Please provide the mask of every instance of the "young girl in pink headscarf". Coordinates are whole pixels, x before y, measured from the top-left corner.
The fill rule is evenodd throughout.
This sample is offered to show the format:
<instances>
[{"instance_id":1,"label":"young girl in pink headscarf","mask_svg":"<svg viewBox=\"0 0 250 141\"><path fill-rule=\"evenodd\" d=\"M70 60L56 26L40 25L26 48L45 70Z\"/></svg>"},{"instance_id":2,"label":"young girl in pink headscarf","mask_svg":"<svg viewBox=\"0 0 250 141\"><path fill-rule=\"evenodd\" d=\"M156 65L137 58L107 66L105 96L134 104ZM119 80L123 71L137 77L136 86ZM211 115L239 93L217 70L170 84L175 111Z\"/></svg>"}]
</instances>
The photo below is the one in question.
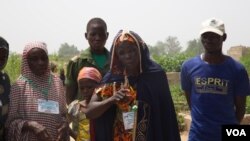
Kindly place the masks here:
<instances>
[{"instance_id":1,"label":"young girl in pink headscarf","mask_svg":"<svg viewBox=\"0 0 250 141\"><path fill-rule=\"evenodd\" d=\"M76 100L74 101L69 105L68 112L71 118L78 121L78 131L76 135L73 135L76 140L77 141L94 141L94 137L92 125L92 121L86 118L85 113L90 100L95 89L99 84L102 78L102 77L99 71L96 69L92 67L85 67L81 69L78 75L77 82L78 80L78 87L81 95L84 100L82 101Z\"/></svg>"}]
</instances>

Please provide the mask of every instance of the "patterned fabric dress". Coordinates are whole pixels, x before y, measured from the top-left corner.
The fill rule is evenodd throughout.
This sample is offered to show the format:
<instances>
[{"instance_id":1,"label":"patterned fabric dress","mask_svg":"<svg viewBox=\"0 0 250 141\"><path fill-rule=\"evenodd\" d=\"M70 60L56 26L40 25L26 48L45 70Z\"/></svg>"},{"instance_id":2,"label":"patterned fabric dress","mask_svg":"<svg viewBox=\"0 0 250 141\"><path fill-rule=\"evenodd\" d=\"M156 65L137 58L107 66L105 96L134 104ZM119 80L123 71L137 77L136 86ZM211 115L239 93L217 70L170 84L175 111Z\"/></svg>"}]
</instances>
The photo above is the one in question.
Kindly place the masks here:
<instances>
[{"instance_id":1,"label":"patterned fabric dress","mask_svg":"<svg viewBox=\"0 0 250 141\"><path fill-rule=\"evenodd\" d=\"M69 104L68 109L68 113L71 119L77 123L78 123L78 127L76 141L89 141L91 140L90 135L90 121L83 112L80 111L80 106L83 106L81 105L80 105L79 100L75 100Z\"/></svg>"},{"instance_id":2,"label":"patterned fabric dress","mask_svg":"<svg viewBox=\"0 0 250 141\"><path fill-rule=\"evenodd\" d=\"M132 141L133 139L133 135L135 132L135 130L136 126L134 125L132 129L128 129L126 130L123 122L123 112L130 112L132 111L135 112L135 116L137 114L135 109L135 111L133 111L132 107L136 105L136 99L135 101L136 96L136 92L133 88L129 86L129 88L130 92L126 94L127 99L123 101L121 101L116 104L118 108L116 110L116 114L113 129L114 127L114 141ZM100 87L96 90L97 95L99 95L103 100L110 97L111 96L123 86L120 84L112 83L114 84L105 84L104 86ZM136 118L136 116L133 117Z\"/></svg>"},{"instance_id":3,"label":"patterned fabric dress","mask_svg":"<svg viewBox=\"0 0 250 141\"><path fill-rule=\"evenodd\" d=\"M21 75L18 79L12 86L10 96L10 105L9 114L6 125L8 129L8 141L37 141L37 138L33 132L29 131L22 131L23 126L26 121L36 121L46 127L48 131L52 136L54 141L57 137L57 127L61 122L66 121L64 117L67 111L66 108L66 102L65 95L62 82L59 77L52 75L50 71L50 67L48 67L46 74L42 76L37 76L32 73L28 65L27 56L29 51L34 48L38 48L43 49L47 54L46 44L39 42L35 42L26 45L23 52L21 70ZM59 114L53 114L38 112L38 99L51 100L55 101L59 103ZM66 141L70 140L68 136L65 140ZM47 92L47 95L44 93Z\"/></svg>"}]
</instances>

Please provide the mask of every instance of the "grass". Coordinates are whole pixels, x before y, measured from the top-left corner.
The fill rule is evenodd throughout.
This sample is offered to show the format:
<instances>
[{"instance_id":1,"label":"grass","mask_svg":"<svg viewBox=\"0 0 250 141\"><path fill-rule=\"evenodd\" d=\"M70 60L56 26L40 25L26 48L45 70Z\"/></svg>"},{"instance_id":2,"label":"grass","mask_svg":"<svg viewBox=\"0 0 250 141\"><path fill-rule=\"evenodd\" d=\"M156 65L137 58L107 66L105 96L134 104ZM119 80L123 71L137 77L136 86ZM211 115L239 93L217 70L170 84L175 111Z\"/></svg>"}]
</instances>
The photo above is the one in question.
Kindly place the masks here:
<instances>
[{"instance_id":1,"label":"grass","mask_svg":"<svg viewBox=\"0 0 250 141\"><path fill-rule=\"evenodd\" d=\"M246 102L246 114L250 114L250 96L248 96Z\"/></svg>"},{"instance_id":2,"label":"grass","mask_svg":"<svg viewBox=\"0 0 250 141\"><path fill-rule=\"evenodd\" d=\"M179 85L171 85L170 88L171 93L175 108L177 116L177 120L180 132L184 131L185 127L185 124L184 117L181 115L177 113L183 112L185 112L189 111L189 108L187 103L186 100L185 96L182 90L181 90Z\"/></svg>"}]
</instances>

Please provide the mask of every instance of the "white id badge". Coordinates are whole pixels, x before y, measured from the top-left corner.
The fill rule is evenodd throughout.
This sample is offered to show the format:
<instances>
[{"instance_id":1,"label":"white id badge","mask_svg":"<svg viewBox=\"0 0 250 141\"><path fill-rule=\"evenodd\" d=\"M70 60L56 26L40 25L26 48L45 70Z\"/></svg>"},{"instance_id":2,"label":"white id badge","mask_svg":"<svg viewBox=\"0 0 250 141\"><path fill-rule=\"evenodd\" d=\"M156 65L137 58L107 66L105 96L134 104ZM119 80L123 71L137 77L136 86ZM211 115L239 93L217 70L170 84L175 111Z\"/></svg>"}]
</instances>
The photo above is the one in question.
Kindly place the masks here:
<instances>
[{"instance_id":1,"label":"white id badge","mask_svg":"<svg viewBox=\"0 0 250 141\"><path fill-rule=\"evenodd\" d=\"M133 129L134 125L134 118L135 112L124 112L123 115L123 121L125 129L126 130Z\"/></svg>"},{"instance_id":2,"label":"white id badge","mask_svg":"<svg viewBox=\"0 0 250 141\"><path fill-rule=\"evenodd\" d=\"M0 101L0 107L2 107L2 104L3 106L1 99Z\"/></svg>"},{"instance_id":3,"label":"white id badge","mask_svg":"<svg viewBox=\"0 0 250 141\"><path fill-rule=\"evenodd\" d=\"M48 100L38 99L38 112L53 114L59 114L59 103L56 101Z\"/></svg>"}]
</instances>

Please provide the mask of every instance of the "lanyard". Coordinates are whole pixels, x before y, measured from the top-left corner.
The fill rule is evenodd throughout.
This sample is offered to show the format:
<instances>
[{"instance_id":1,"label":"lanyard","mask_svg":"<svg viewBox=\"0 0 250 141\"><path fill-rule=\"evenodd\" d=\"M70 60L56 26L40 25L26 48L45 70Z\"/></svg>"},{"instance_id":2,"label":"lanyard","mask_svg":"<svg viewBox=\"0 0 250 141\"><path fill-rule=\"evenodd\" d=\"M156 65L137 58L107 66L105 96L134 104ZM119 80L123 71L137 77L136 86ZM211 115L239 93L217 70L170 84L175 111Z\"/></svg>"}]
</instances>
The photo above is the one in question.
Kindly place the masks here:
<instances>
[{"instance_id":1,"label":"lanyard","mask_svg":"<svg viewBox=\"0 0 250 141\"><path fill-rule=\"evenodd\" d=\"M28 82L32 87L33 88L39 90L45 97L46 95L46 99L48 99L48 95L49 89L50 88L52 79L51 77L51 73L49 76L48 84L49 82L48 86L50 86L48 88L41 89L43 88L39 88L39 86L38 86L34 83L33 82L33 81L23 76L21 76L21 80L22 79Z\"/></svg>"}]
</instances>

